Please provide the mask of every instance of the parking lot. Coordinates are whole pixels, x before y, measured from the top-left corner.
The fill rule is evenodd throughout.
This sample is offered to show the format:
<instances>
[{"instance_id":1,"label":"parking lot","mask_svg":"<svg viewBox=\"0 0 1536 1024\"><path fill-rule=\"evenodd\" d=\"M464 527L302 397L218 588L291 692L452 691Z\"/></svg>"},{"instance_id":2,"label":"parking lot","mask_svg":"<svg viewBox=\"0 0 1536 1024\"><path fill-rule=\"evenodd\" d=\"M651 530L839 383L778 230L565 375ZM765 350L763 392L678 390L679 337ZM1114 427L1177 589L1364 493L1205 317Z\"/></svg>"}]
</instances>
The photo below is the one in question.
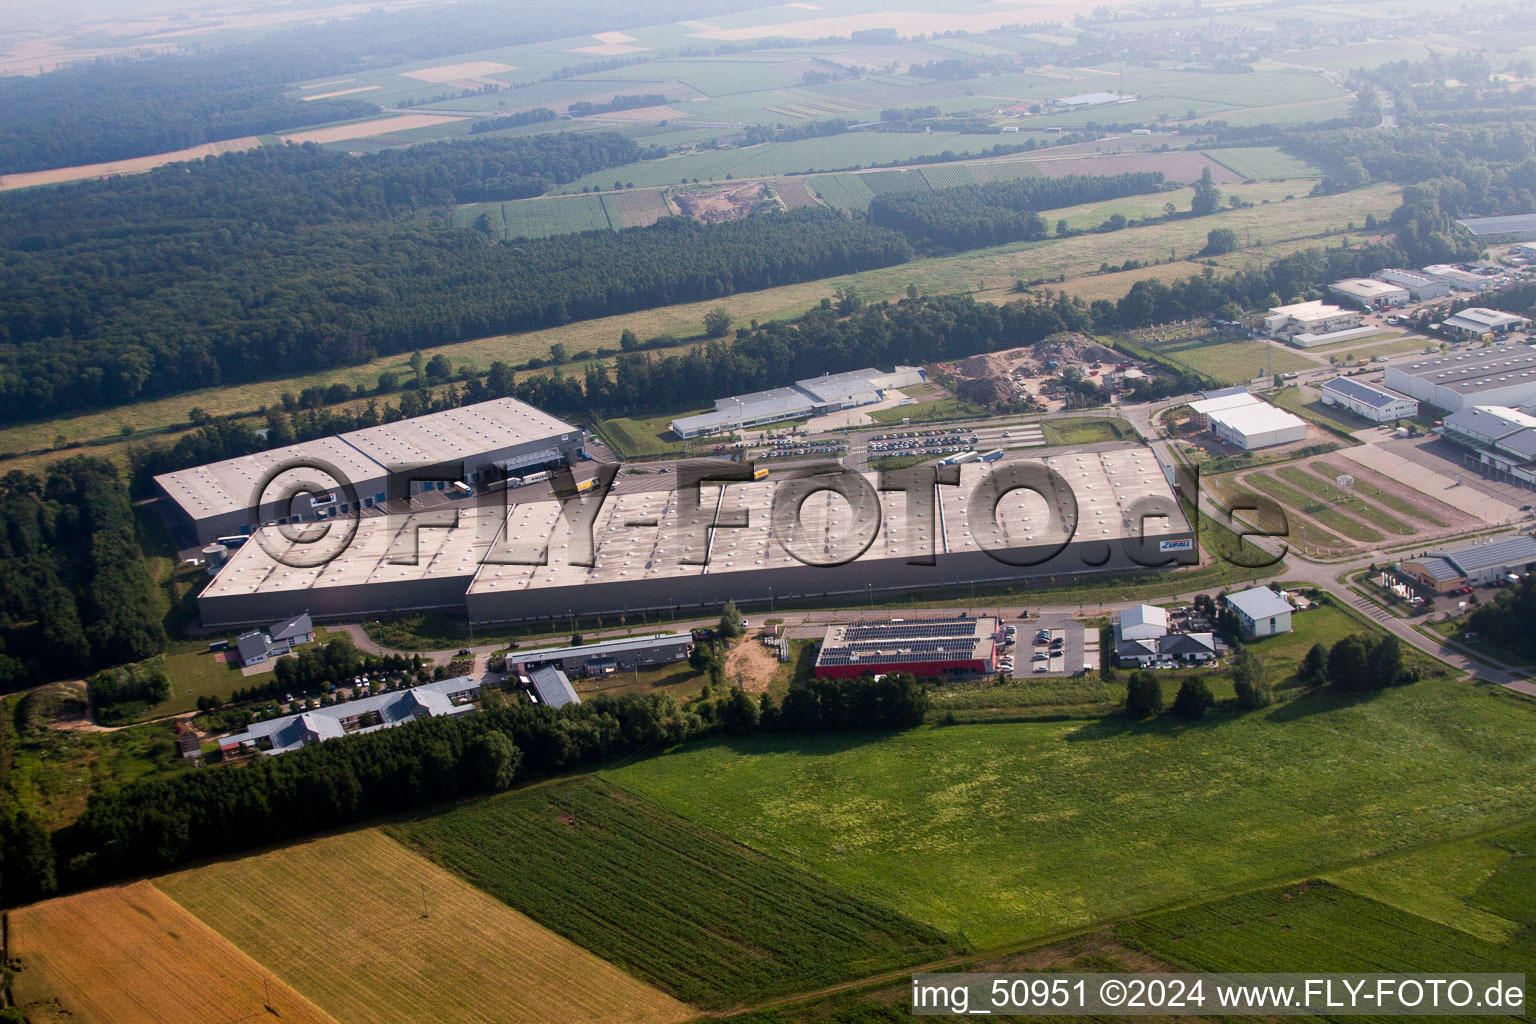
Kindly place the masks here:
<instances>
[{"instance_id":1,"label":"parking lot","mask_svg":"<svg viewBox=\"0 0 1536 1024\"><path fill-rule=\"evenodd\" d=\"M1022 626L1016 636L1016 643L1007 650L1014 660L1013 670L1005 672L1019 678L1041 675L1070 676L1080 674L1087 668L1097 668L1097 634L1093 635L1094 651L1086 651L1087 630L1080 624L1067 619Z\"/></svg>"}]
</instances>

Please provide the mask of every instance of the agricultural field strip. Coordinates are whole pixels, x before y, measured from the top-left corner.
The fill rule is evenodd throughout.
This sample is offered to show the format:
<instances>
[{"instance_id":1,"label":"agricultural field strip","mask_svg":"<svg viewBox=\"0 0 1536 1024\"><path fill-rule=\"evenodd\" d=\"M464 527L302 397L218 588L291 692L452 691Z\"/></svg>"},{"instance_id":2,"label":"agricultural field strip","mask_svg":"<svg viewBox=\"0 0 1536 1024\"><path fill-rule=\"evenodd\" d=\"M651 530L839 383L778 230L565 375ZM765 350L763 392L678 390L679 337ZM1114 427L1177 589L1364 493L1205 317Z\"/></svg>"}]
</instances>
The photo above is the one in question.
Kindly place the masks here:
<instances>
[{"instance_id":1,"label":"agricultural field strip","mask_svg":"<svg viewBox=\"0 0 1536 1024\"><path fill-rule=\"evenodd\" d=\"M1416 533L1415 528L1405 523L1357 495L1341 493L1335 482L1298 466L1280 466L1275 470L1276 475L1340 509L1387 531L1402 535Z\"/></svg>"},{"instance_id":2,"label":"agricultural field strip","mask_svg":"<svg viewBox=\"0 0 1536 1024\"><path fill-rule=\"evenodd\" d=\"M1320 524L1304 517L1293 521L1288 517L1284 523L1247 509L1233 518L1246 525L1252 526L1267 534L1283 528L1289 528L1289 539L1306 547L1340 551L1353 551L1357 546L1324 530ZM1215 491L1216 497L1225 508L1232 508L1241 494L1250 493L1247 487L1237 479L1237 474L1202 477Z\"/></svg>"},{"instance_id":3,"label":"agricultural field strip","mask_svg":"<svg viewBox=\"0 0 1536 1024\"><path fill-rule=\"evenodd\" d=\"M224 859L157 878L154 885L343 1022L404 1019L420 1024L541 1024L552 1019L611 1024L667 1024L694 1016L696 1012L518 913L374 828L307 840L263 853Z\"/></svg>"},{"instance_id":4,"label":"agricultural field strip","mask_svg":"<svg viewBox=\"0 0 1536 1024\"><path fill-rule=\"evenodd\" d=\"M1303 516L1314 519L1338 533L1358 542L1379 542L1385 537L1372 528L1340 512L1330 504L1297 489L1266 472L1253 472L1244 477L1243 482L1266 493L1287 505Z\"/></svg>"},{"instance_id":5,"label":"agricultural field strip","mask_svg":"<svg viewBox=\"0 0 1536 1024\"><path fill-rule=\"evenodd\" d=\"M515 792L389 829L394 834L485 891L573 941L698 1006L718 1008L853 979L958 951L955 942L938 932L780 860L768 857L655 807L608 782L589 777Z\"/></svg>"},{"instance_id":6,"label":"agricultural field strip","mask_svg":"<svg viewBox=\"0 0 1536 1024\"><path fill-rule=\"evenodd\" d=\"M1200 247L1210 226L1231 226L1234 230L1274 232L1309 239L1373 212L1386 217L1398 196L1391 185L1377 185L1341 195L1298 200L1224 212L1196 220L1161 223L1107 234L1010 245L948 257L920 260L879 270L627 314L512 335L494 336L422 350L427 357L442 351L457 363L485 364L496 358L515 362L547 354L550 343L559 341L572 352L615 344L621 329L631 326L642 338L666 332L695 333L705 312L723 303L737 319L755 316L762 320L799 314L841 285L856 282L869 299L900 297L909 283L921 283L931 292L975 290L978 278L994 282L977 297L1002 302L1016 298L1009 290L1015 278L1053 277L1064 271L1069 279L1096 272L1102 262L1120 263L1129 256L1148 259L1166 254L1171 244L1191 253ZM278 403L282 391L341 382L372 387L381 371L410 375L405 353L310 375L196 392L0 430L0 451L48 451L59 434L71 442L113 438L124 425L136 430L161 429L185 422L187 408L197 404L212 414L249 413L262 405ZM7 468L23 468L15 460Z\"/></svg>"},{"instance_id":7,"label":"agricultural field strip","mask_svg":"<svg viewBox=\"0 0 1536 1024\"><path fill-rule=\"evenodd\" d=\"M1450 525L1430 510L1389 493L1381 492L1373 496L1376 501L1403 515L1418 518L1429 524L1438 528L1446 528ZM1313 463L1315 472L1336 476L1343 473L1352 472L1359 475L1364 467L1345 468L1335 463ZM1450 509L1436 499L1417 491L1413 491L1421 496L1425 504Z\"/></svg>"},{"instance_id":8,"label":"agricultural field strip","mask_svg":"<svg viewBox=\"0 0 1536 1024\"><path fill-rule=\"evenodd\" d=\"M9 955L21 965L15 983L16 1002L24 1007L58 998L72 1019L88 1024L155 1024L179 1020L235 1020L265 1016L264 1003L276 1008L284 1021L300 1024L337 1024L327 1014L146 881L65 896L9 911Z\"/></svg>"}]
</instances>

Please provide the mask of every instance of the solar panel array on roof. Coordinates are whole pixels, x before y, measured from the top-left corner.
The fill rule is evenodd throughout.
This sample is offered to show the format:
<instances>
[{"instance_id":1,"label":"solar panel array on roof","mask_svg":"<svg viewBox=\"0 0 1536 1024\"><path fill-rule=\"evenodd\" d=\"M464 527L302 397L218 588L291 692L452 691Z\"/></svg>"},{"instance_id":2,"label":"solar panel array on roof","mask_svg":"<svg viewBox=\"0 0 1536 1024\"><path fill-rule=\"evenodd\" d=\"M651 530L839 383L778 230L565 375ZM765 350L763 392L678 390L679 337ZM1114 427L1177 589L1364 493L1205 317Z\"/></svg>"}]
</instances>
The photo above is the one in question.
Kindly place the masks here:
<instances>
[{"instance_id":1,"label":"solar panel array on roof","mask_svg":"<svg viewBox=\"0 0 1536 1024\"><path fill-rule=\"evenodd\" d=\"M1324 390L1334 392L1375 408L1382 408L1397 402L1409 400L1405 397L1367 383L1340 376L1328 381L1322 386Z\"/></svg>"},{"instance_id":2,"label":"solar panel array on roof","mask_svg":"<svg viewBox=\"0 0 1536 1024\"><path fill-rule=\"evenodd\" d=\"M1536 540L1529 536L1522 535L1488 544L1474 545L1439 554L1451 561L1463 571L1463 575L1469 575L1481 569L1536 562Z\"/></svg>"},{"instance_id":3,"label":"solar panel array on roof","mask_svg":"<svg viewBox=\"0 0 1536 1024\"><path fill-rule=\"evenodd\" d=\"M892 664L917 664L990 659L995 643L997 619L966 617L875 623L856 623L829 627L817 660L818 667L829 667Z\"/></svg>"}]
</instances>

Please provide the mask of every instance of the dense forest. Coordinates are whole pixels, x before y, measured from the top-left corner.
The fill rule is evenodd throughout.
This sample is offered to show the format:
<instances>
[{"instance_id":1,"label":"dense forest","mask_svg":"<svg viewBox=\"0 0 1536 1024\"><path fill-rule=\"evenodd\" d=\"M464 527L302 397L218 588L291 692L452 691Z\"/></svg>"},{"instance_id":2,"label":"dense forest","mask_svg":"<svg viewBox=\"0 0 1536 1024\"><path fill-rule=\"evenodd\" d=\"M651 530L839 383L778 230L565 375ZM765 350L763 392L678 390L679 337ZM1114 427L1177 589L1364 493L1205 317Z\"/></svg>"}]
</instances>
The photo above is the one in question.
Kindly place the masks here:
<instances>
[{"instance_id":1,"label":"dense forest","mask_svg":"<svg viewBox=\"0 0 1536 1024\"><path fill-rule=\"evenodd\" d=\"M912 677L893 673L881 679L820 680L791 694L780 709L766 693L758 699L734 687L681 706L666 694L599 696L557 709L515 704L492 691L475 715L426 719L376 733L340 738L275 757L258 756L246 766L178 773L94 794L81 818L54 836L58 879L64 888L85 886L471 794L508 788L512 783L639 752L658 750L721 731L739 734L760 730L899 729L920 725L929 707L926 693ZM46 894L53 884L53 863L34 852L31 874L5 877L4 900L11 904Z\"/></svg>"},{"instance_id":2,"label":"dense forest","mask_svg":"<svg viewBox=\"0 0 1536 1024\"><path fill-rule=\"evenodd\" d=\"M15 470L0 478L0 643L0 687L11 689L24 684L73 675L94 668L147 658L162 649L166 640L158 615L152 582L142 556L127 490L114 467L106 461L75 457L51 465L44 480Z\"/></svg>"},{"instance_id":3,"label":"dense forest","mask_svg":"<svg viewBox=\"0 0 1536 1024\"><path fill-rule=\"evenodd\" d=\"M608 30L694 18L758 6L757 0L664 0L619 10L598 0L577 0L548 6L474 0L456 5L452 19L429 7L384 10L271 33L253 42L175 54L80 63L44 75L0 75L0 174L144 156L203 143L376 113L378 106L353 100L304 102L284 96L289 84L312 78L537 41L587 35L598 22Z\"/></svg>"},{"instance_id":4,"label":"dense forest","mask_svg":"<svg viewBox=\"0 0 1536 1024\"><path fill-rule=\"evenodd\" d=\"M931 193L883 195L870 202L869 217L875 223L904 233L915 243L960 250L1044 237L1047 229L1037 211L1154 192L1165 188L1162 172L1137 172L1111 176L1070 175L1058 178L1025 178L1009 181L939 189Z\"/></svg>"},{"instance_id":5,"label":"dense forest","mask_svg":"<svg viewBox=\"0 0 1536 1024\"><path fill-rule=\"evenodd\" d=\"M0 246L9 252L0 273L0 418L22 418L363 361L381 354L801 281L903 262L911 251L900 235L819 207L710 226L672 218L646 228L501 243L473 230L446 227L436 215L456 202L518 198L596 169L652 153L611 132L420 146L357 159L307 146L260 150L130 178L0 196Z\"/></svg>"}]
</instances>

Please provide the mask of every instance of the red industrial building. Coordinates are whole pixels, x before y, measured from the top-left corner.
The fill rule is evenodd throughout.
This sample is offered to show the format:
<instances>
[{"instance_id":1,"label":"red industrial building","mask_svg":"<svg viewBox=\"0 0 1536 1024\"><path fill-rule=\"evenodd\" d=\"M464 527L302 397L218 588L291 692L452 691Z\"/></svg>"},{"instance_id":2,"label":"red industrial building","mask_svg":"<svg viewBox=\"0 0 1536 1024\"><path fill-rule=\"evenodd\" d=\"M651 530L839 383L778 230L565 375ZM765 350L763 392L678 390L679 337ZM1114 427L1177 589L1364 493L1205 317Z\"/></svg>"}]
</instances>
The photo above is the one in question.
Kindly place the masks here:
<instances>
[{"instance_id":1,"label":"red industrial building","mask_svg":"<svg viewBox=\"0 0 1536 1024\"><path fill-rule=\"evenodd\" d=\"M990 675L996 671L998 619L965 617L903 620L829 626L814 667L816 677L843 678L901 672L923 677Z\"/></svg>"}]
</instances>

